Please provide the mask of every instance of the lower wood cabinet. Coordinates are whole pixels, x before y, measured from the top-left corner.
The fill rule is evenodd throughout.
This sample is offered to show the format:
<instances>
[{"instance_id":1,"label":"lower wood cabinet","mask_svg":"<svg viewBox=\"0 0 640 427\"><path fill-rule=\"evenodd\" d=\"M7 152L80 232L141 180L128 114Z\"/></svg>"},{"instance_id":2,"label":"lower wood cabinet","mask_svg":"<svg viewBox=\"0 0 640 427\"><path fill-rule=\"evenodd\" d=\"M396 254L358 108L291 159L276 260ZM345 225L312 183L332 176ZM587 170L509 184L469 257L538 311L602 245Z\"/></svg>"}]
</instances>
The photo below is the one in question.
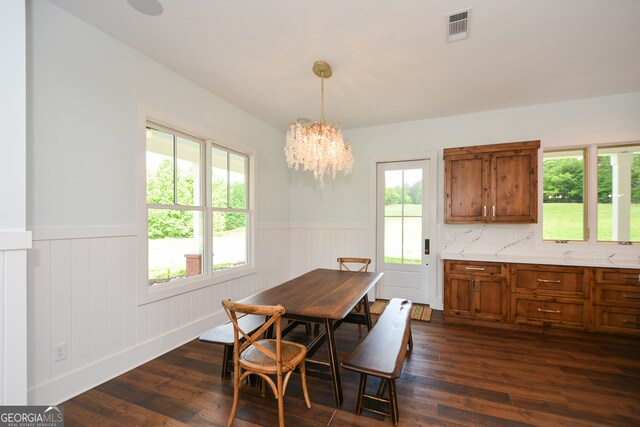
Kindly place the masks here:
<instances>
[{"instance_id":1,"label":"lower wood cabinet","mask_svg":"<svg viewBox=\"0 0 640 427\"><path fill-rule=\"evenodd\" d=\"M554 327L560 327L576 329L585 329L589 305L584 301L574 299L532 295L532 296L513 294L511 301L511 321L515 323Z\"/></svg>"},{"instance_id":2,"label":"lower wood cabinet","mask_svg":"<svg viewBox=\"0 0 640 427\"><path fill-rule=\"evenodd\" d=\"M594 290L595 324L595 331L635 335L640 336L640 270L601 268L595 270Z\"/></svg>"},{"instance_id":3,"label":"lower wood cabinet","mask_svg":"<svg viewBox=\"0 0 640 427\"><path fill-rule=\"evenodd\" d=\"M508 309L508 296L505 264L499 264L472 262L445 262L445 274L448 278L448 284L445 288L445 315L450 315L481 319L502 321L507 319Z\"/></svg>"},{"instance_id":4,"label":"lower wood cabinet","mask_svg":"<svg viewBox=\"0 0 640 427\"><path fill-rule=\"evenodd\" d=\"M469 318L546 327L593 331L640 336L640 269L617 269L551 265L517 264L445 260L444 265L444 316Z\"/></svg>"}]
</instances>

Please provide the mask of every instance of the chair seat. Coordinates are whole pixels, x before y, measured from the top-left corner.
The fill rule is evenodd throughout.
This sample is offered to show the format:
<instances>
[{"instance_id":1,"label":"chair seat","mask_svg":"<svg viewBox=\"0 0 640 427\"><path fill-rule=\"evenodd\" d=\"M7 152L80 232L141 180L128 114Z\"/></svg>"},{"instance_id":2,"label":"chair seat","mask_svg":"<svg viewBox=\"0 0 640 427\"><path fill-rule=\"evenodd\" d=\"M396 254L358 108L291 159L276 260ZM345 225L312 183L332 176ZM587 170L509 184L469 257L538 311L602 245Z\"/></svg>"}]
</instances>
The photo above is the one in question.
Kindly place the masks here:
<instances>
[{"instance_id":1,"label":"chair seat","mask_svg":"<svg viewBox=\"0 0 640 427\"><path fill-rule=\"evenodd\" d=\"M252 345L251 345L240 355L240 365L247 370L256 369L268 373L277 373L277 367L276 361L270 358ZM286 372L290 370L303 360L306 356L307 350L304 345L284 340L281 343L282 371ZM257 342L271 352L276 353L276 339L264 339Z\"/></svg>"}]
</instances>

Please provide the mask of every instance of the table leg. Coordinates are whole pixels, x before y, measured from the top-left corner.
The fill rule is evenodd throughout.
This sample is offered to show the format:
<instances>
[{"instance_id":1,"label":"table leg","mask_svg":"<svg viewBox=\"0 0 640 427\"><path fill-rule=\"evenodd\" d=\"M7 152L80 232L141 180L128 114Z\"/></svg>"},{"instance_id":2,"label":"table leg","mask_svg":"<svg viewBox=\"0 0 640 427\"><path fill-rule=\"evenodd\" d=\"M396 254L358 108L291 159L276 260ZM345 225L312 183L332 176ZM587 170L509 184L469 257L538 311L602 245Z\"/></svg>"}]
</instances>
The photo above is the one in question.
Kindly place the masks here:
<instances>
[{"instance_id":1,"label":"table leg","mask_svg":"<svg viewBox=\"0 0 640 427\"><path fill-rule=\"evenodd\" d=\"M372 326L371 316L369 308L368 296L366 293L363 298L365 315L366 319L366 325L369 331L371 330Z\"/></svg>"},{"instance_id":2,"label":"table leg","mask_svg":"<svg viewBox=\"0 0 640 427\"><path fill-rule=\"evenodd\" d=\"M343 401L339 368L339 362L337 354L335 342L334 327L333 323L331 319L324 319L326 335L326 341L331 374L332 383L336 408L341 408Z\"/></svg>"}]
</instances>

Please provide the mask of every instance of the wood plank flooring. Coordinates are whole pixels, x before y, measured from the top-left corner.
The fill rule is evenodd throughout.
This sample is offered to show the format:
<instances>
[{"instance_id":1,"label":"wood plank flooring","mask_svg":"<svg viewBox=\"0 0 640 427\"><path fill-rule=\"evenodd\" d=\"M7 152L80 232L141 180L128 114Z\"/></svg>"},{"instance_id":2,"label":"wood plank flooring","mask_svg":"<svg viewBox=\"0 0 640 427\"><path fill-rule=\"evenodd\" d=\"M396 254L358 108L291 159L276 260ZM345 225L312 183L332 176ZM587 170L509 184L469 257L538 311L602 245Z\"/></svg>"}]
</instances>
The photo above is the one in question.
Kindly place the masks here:
<instances>
[{"instance_id":1,"label":"wood plank flooring","mask_svg":"<svg viewBox=\"0 0 640 427\"><path fill-rule=\"evenodd\" d=\"M640 339L594 334L576 337L556 336L541 332L524 332L445 322L441 312L435 311L431 323L413 321L414 351L407 356L402 376L397 382L401 426L530 426L640 426ZM232 401L232 386L230 380L220 380L221 346L195 340L64 403L66 425L151 426L226 425ZM345 400L341 410L334 409L330 383L316 378L307 379L313 408L307 409L303 400L299 378L294 375L285 398L286 423L290 426L391 426L390 418L370 413L354 414L358 375L341 369ZM257 390L245 386L241 392L235 426L277 426L277 405L273 397L262 398ZM345 324L337 330L338 351L341 359L359 343L356 326ZM309 338L301 327L287 338L302 341ZM315 358L326 358L326 351L322 347ZM372 379L369 386L373 388L378 385Z\"/></svg>"}]
</instances>

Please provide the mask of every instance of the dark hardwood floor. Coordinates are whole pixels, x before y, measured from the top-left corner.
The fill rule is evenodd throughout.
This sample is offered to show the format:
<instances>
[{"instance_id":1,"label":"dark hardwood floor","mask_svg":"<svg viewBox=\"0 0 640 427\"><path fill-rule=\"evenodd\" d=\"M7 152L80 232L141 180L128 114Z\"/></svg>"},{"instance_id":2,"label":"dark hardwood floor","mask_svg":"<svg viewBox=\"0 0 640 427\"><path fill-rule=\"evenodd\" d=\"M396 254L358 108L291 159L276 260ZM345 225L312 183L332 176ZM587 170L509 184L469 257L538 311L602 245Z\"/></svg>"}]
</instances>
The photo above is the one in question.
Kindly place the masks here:
<instances>
[{"instance_id":1,"label":"dark hardwood floor","mask_svg":"<svg viewBox=\"0 0 640 427\"><path fill-rule=\"evenodd\" d=\"M640 425L640 339L595 334L571 337L551 335L544 332L526 332L444 322L441 312L434 312L432 323L413 321L414 351L407 356L402 376L397 382L401 426L421 425L514 426L534 425L547 426ZM64 403L66 425L226 425L232 401L232 386L229 380L221 380L219 375L223 347L195 340ZM285 395L286 424L290 426L391 426L390 419L372 413L354 414L358 375L341 369L345 399L341 410L334 409L330 383L316 378L307 379L313 408L306 409L298 376L294 375ZM277 426L277 404L270 395L263 399L255 388L244 387L240 395L240 403L234 426ZM344 325L337 330L338 349L341 359L358 343L357 329L354 325ZM306 340L303 326L287 337ZM322 348L315 357L326 356Z\"/></svg>"}]
</instances>

